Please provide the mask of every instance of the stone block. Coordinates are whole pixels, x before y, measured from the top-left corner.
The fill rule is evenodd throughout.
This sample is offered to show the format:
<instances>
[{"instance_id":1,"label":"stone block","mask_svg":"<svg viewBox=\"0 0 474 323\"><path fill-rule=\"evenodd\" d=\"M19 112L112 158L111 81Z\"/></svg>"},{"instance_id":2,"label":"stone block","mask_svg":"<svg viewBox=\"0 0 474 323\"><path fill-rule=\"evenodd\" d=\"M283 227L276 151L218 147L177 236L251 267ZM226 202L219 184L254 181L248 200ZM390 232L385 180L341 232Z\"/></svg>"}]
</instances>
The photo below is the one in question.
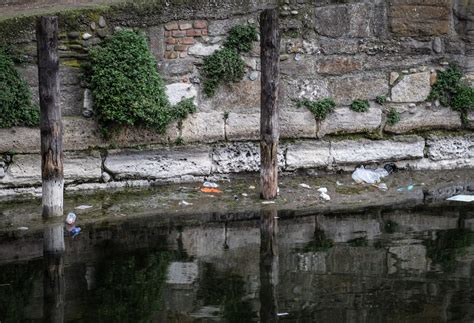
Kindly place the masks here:
<instances>
[{"instance_id":1,"label":"stone block","mask_svg":"<svg viewBox=\"0 0 474 323\"><path fill-rule=\"evenodd\" d=\"M195 56L202 57L208 56L212 54L222 46L218 45L205 45L201 43L196 43L196 44L190 47L187 54Z\"/></svg>"},{"instance_id":2,"label":"stone block","mask_svg":"<svg viewBox=\"0 0 474 323\"><path fill-rule=\"evenodd\" d=\"M285 139L310 138L315 138L316 134L316 122L314 116L311 112L302 110L301 112L293 111L281 110L279 115L280 127L280 136L282 139L287 138Z\"/></svg>"},{"instance_id":3,"label":"stone block","mask_svg":"<svg viewBox=\"0 0 474 323\"><path fill-rule=\"evenodd\" d=\"M102 173L101 168L102 164L102 160L98 152L92 152L91 154L81 153L66 153L64 159L64 175L65 183L92 181L99 181ZM15 155L12 164L10 164L4 178L0 180L0 185L12 186L41 185L41 156L38 154L31 154L29 155Z\"/></svg>"},{"instance_id":4,"label":"stone block","mask_svg":"<svg viewBox=\"0 0 474 323\"><path fill-rule=\"evenodd\" d=\"M425 141L422 137L414 136L402 136L396 137L391 140L377 140L361 139L349 140L331 141L331 157L336 164L354 164L375 162L392 161L421 158L424 156Z\"/></svg>"},{"instance_id":5,"label":"stone block","mask_svg":"<svg viewBox=\"0 0 474 323\"><path fill-rule=\"evenodd\" d=\"M178 103L183 99L191 98L195 98L195 104L197 104L197 95L198 93L196 88L193 84L187 83L175 83L166 85L166 94L171 104L174 105Z\"/></svg>"},{"instance_id":6,"label":"stone block","mask_svg":"<svg viewBox=\"0 0 474 323\"><path fill-rule=\"evenodd\" d=\"M213 160L212 172L221 173L255 172L259 171L260 167L260 148L258 143L244 142L238 143L220 144L214 147L212 154L212 162ZM284 148L280 146L278 150L278 162L279 168L283 168L285 165Z\"/></svg>"},{"instance_id":7,"label":"stone block","mask_svg":"<svg viewBox=\"0 0 474 323\"><path fill-rule=\"evenodd\" d=\"M286 157L286 166L287 170L293 170L301 168L324 168L329 166L330 162L330 143L327 141L305 141L288 145Z\"/></svg>"},{"instance_id":8,"label":"stone block","mask_svg":"<svg viewBox=\"0 0 474 323\"><path fill-rule=\"evenodd\" d=\"M329 58L325 58L317 62L316 70L319 74L326 75L340 75L349 73L361 69L362 67L361 61L356 59L352 57L331 57Z\"/></svg>"},{"instance_id":9,"label":"stone block","mask_svg":"<svg viewBox=\"0 0 474 323\"><path fill-rule=\"evenodd\" d=\"M375 131L380 126L382 121L382 112L380 108L372 107L365 113L356 112L347 107L340 107L342 108L337 108L323 120L319 124L317 132L318 137L322 137L327 134L340 133L359 133Z\"/></svg>"},{"instance_id":10,"label":"stone block","mask_svg":"<svg viewBox=\"0 0 474 323\"><path fill-rule=\"evenodd\" d=\"M134 150L114 151L110 151L104 162L104 167L109 173L113 174L115 179L166 179L178 177L185 175L205 176L210 174L212 164L210 154L210 149L206 147L185 147L181 148L142 151Z\"/></svg>"},{"instance_id":11,"label":"stone block","mask_svg":"<svg viewBox=\"0 0 474 323\"><path fill-rule=\"evenodd\" d=\"M135 145L165 144L173 144L180 136L180 130L178 126L178 122L174 122L167 127L165 132L161 134L153 130L146 129L142 128L130 127L122 127L115 132L112 133L110 138L107 143L109 144L113 144L119 147L129 147Z\"/></svg>"},{"instance_id":12,"label":"stone block","mask_svg":"<svg viewBox=\"0 0 474 323\"><path fill-rule=\"evenodd\" d=\"M410 169L422 171L423 170L448 170L473 168L474 162L474 158L462 159L455 159L434 161L428 158L424 158L419 160L401 161L395 163L401 169Z\"/></svg>"},{"instance_id":13,"label":"stone block","mask_svg":"<svg viewBox=\"0 0 474 323\"><path fill-rule=\"evenodd\" d=\"M414 130L435 129L460 129L462 125L460 113L447 108L441 107L437 108L433 107L427 107L421 106L411 107L407 105L397 105L399 106L391 105L400 115L400 121L394 125L386 125L384 130L391 133L397 133L397 134L409 132Z\"/></svg>"},{"instance_id":14,"label":"stone block","mask_svg":"<svg viewBox=\"0 0 474 323\"><path fill-rule=\"evenodd\" d=\"M348 34L350 30L350 23L347 23L350 21L349 6L329 6L327 7L320 7L315 9L315 28L316 32L320 35L332 37L340 37Z\"/></svg>"},{"instance_id":15,"label":"stone block","mask_svg":"<svg viewBox=\"0 0 474 323\"><path fill-rule=\"evenodd\" d=\"M474 134L470 133L465 135L459 136L442 136L432 135L428 138L427 142L428 150L428 155L431 160L436 161L452 159L474 159Z\"/></svg>"},{"instance_id":16,"label":"stone block","mask_svg":"<svg viewBox=\"0 0 474 323\"><path fill-rule=\"evenodd\" d=\"M244 80L240 82L220 86L219 88L213 97L209 98L204 95L201 99L200 106L200 111L219 111L239 113L258 113L260 110L260 83L248 80Z\"/></svg>"},{"instance_id":17,"label":"stone block","mask_svg":"<svg viewBox=\"0 0 474 323\"><path fill-rule=\"evenodd\" d=\"M363 74L359 75L337 78L332 78L329 82L329 88L333 98L335 99L336 103L344 105L350 105L354 99L374 99L378 96L383 95L387 95L388 91L389 91L387 75L379 74Z\"/></svg>"},{"instance_id":18,"label":"stone block","mask_svg":"<svg viewBox=\"0 0 474 323\"><path fill-rule=\"evenodd\" d=\"M467 127L471 129L474 129L474 111L472 111L467 114Z\"/></svg>"},{"instance_id":19,"label":"stone block","mask_svg":"<svg viewBox=\"0 0 474 323\"><path fill-rule=\"evenodd\" d=\"M231 141L252 140L258 140L260 137L260 113L254 114L239 114L231 112L229 114L225 125L226 139Z\"/></svg>"},{"instance_id":20,"label":"stone block","mask_svg":"<svg viewBox=\"0 0 474 323\"><path fill-rule=\"evenodd\" d=\"M159 70L166 80L170 77L182 76L193 73L194 69L194 64L192 60L182 60L176 61L171 60L167 60L159 62Z\"/></svg>"},{"instance_id":21,"label":"stone block","mask_svg":"<svg viewBox=\"0 0 474 323\"><path fill-rule=\"evenodd\" d=\"M159 25L160 26L154 26L149 28L148 30L148 34L150 49L152 53L155 57L157 61L159 61L163 60L164 56L164 41L163 26Z\"/></svg>"},{"instance_id":22,"label":"stone block","mask_svg":"<svg viewBox=\"0 0 474 323\"><path fill-rule=\"evenodd\" d=\"M389 18L391 31L398 36L430 36L447 34L450 28L451 10L451 0L432 0L428 1L424 0L390 0Z\"/></svg>"},{"instance_id":23,"label":"stone block","mask_svg":"<svg viewBox=\"0 0 474 323\"><path fill-rule=\"evenodd\" d=\"M392 102L421 102L426 100L431 90L430 81L430 72L420 72L422 73L417 73L405 75L392 89Z\"/></svg>"},{"instance_id":24,"label":"stone block","mask_svg":"<svg viewBox=\"0 0 474 323\"><path fill-rule=\"evenodd\" d=\"M214 111L216 112L199 112L191 115L182 122L182 130L181 137L186 143L195 142L213 142L225 140L225 129L224 114L221 112Z\"/></svg>"}]
</instances>

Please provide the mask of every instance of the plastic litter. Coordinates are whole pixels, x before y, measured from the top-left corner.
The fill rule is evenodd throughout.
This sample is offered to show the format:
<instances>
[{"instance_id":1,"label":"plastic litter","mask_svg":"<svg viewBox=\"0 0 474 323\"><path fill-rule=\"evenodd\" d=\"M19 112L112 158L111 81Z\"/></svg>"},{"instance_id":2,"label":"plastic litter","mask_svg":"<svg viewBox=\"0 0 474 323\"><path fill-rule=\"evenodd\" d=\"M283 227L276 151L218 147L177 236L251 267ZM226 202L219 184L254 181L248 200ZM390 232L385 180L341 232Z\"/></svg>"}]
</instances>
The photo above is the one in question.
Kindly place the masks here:
<instances>
[{"instance_id":1,"label":"plastic litter","mask_svg":"<svg viewBox=\"0 0 474 323\"><path fill-rule=\"evenodd\" d=\"M326 194L328 191L328 189L324 187L320 188L317 190L317 191L323 194Z\"/></svg>"},{"instance_id":2,"label":"plastic litter","mask_svg":"<svg viewBox=\"0 0 474 323\"><path fill-rule=\"evenodd\" d=\"M21 231L26 231L30 229L27 227L18 227L17 229Z\"/></svg>"},{"instance_id":3,"label":"plastic litter","mask_svg":"<svg viewBox=\"0 0 474 323\"><path fill-rule=\"evenodd\" d=\"M268 204L275 204L275 201L262 201L264 202L260 202L265 205Z\"/></svg>"},{"instance_id":4,"label":"plastic litter","mask_svg":"<svg viewBox=\"0 0 474 323\"><path fill-rule=\"evenodd\" d=\"M344 184L338 181L336 181L336 185L339 186L343 186Z\"/></svg>"},{"instance_id":5,"label":"plastic litter","mask_svg":"<svg viewBox=\"0 0 474 323\"><path fill-rule=\"evenodd\" d=\"M387 184L383 183L379 183L381 184L373 185L383 191L387 191L388 189L388 188Z\"/></svg>"},{"instance_id":6,"label":"plastic litter","mask_svg":"<svg viewBox=\"0 0 474 323\"><path fill-rule=\"evenodd\" d=\"M193 204L183 200L178 204L181 205L188 206L193 205Z\"/></svg>"},{"instance_id":7,"label":"plastic litter","mask_svg":"<svg viewBox=\"0 0 474 323\"><path fill-rule=\"evenodd\" d=\"M204 193L223 193L222 190L221 190L217 188L213 188L203 187L205 188L201 188L200 191Z\"/></svg>"},{"instance_id":8,"label":"plastic litter","mask_svg":"<svg viewBox=\"0 0 474 323\"><path fill-rule=\"evenodd\" d=\"M70 233L73 238L80 234L81 230L81 228L79 227L75 227L71 229Z\"/></svg>"},{"instance_id":9,"label":"plastic litter","mask_svg":"<svg viewBox=\"0 0 474 323\"><path fill-rule=\"evenodd\" d=\"M283 313L277 313L277 316L287 316L290 314L285 312Z\"/></svg>"},{"instance_id":10,"label":"plastic litter","mask_svg":"<svg viewBox=\"0 0 474 323\"><path fill-rule=\"evenodd\" d=\"M219 186L218 184L213 182L207 181L206 180L203 184L203 187L210 188L218 188Z\"/></svg>"},{"instance_id":11,"label":"plastic litter","mask_svg":"<svg viewBox=\"0 0 474 323\"><path fill-rule=\"evenodd\" d=\"M329 195L325 193L321 193L320 196L321 198L327 201L330 201L331 199Z\"/></svg>"},{"instance_id":12,"label":"plastic litter","mask_svg":"<svg viewBox=\"0 0 474 323\"><path fill-rule=\"evenodd\" d=\"M309 184L301 183L303 184L299 184L299 186L307 189L311 189L311 186L307 185Z\"/></svg>"},{"instance_id":13,"label":"plastic litter","mask_svg":"<svg viewBox=\"0 0 474 323\"><path fill-rule=\"evenodd\" d=\"M469 202L474 202L474 195L455 195L457 196L453 196L447 199L449 201Z\"/></svg>"},{"instance_id":14,"label":"plastic litter","mask_svg":"<svg viewBox=\"0 0 474 323\"><path fill-rule=\"evenodd\" d=\"M83 210L88 209L94 207L90 205L81 205L79 206L78 206L74 209Z\"/></svg>"},{"instance_id":15,"label":"plastic litter","mask_svg":"<svg viewBox=\"0 0 474 323\"><path fill-rule=\"evenodd\" d=\"M253 186L249 186L249 189L254 190L256 189L256 187L252 185Z\"/></svg>"},{"instance_id":16,"label":"plastic litter","mask_svg":"<svg viewBox=\"0 0 474 323\"><path fill-rule=\"evenodd\" d=\"M405 187L399 187L397 190L398 192L402 192L406 190L408 191L412 191L415 187L414 185L410 185Z\"/></svg>"},{"instance_id":17,"label":"plastic litter","mask_svg":"<svg viewBox=\"0 0 474 323\"><path fill-rule=\"evenodd\" d=\"M392 172L396 172L398 171L398 167L394 164L393 163L389 164L386 164L384 167L384 168L388 173L389 174L394 173Z\"/></svg>"},{"instance_id":18,"label":"plastic litter","mask_svg":"<svg viewBox=\"0 0 474 323\"><path fill-rule=\"evenodd\" d=\"M75 213L71 212L67 215L66 219L66 223L70 225L74 224L77 218Z\"/></svg>"},{"instance_id":19,"label":"plastic litter","mask_svg":"<svg viewBox=\"0 0 474 323\"><path fill-rule=\"evenodd\" d=\"M352 175L352 179L357 183L362 183L375 184L380 182L381 178L383 178L389 175L388 171L382 168L377 168L376 170L366 169L362 166L362 167L358 168L354 171Z\"/></svg>"},{"instance_id":20,"label":"plastic litter","mask_svg":"<svg viewBox=\"0 0 474 323\"><path fill-rule=\"evenodd\" d=\"M244 197L248 197L248 194L246 193L242 193L243 198Z\"/></svg>"}]
</instances>

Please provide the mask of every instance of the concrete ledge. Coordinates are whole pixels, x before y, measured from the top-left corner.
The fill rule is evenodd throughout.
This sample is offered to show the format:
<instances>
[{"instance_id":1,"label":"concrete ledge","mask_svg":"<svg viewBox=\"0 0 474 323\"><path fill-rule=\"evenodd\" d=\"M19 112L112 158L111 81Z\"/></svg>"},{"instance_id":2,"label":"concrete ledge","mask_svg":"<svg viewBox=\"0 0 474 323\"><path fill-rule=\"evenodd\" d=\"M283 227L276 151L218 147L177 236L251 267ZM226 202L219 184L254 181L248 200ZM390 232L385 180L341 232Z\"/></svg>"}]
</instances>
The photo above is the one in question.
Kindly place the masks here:
<instances>
[{"instance_id":1,"label":"concrete ledge","mask_svg":"<svg viewBox=\"0 0 474 323\"><path fill-rule=\"evenodd\" d=\"M41 184L41 156L38 154L32 154L28 155L15 155L12 162L9 166L7 170L4 178L0 179L0 186L12 187L25 186L33 186ZM99 152L94 152L90 154L82 153L66 153L64 160L64 175L65 183L92 181L99 182L102 174L101 168L102 166L102 160Z\"/></svg>"},{"instance_id":2,"label":"concrete ledge","mask_svg":"<svg viewBox=\"0 0 474 323\"><path fill-rule=\"evenodd\" d=\"M188 117L182 124L182 128L181 137L185 143L202 142L216 142L225 140L225 131L224 116L223 112L198 112Z\"/></svg>"},{"instance_id":3,"label":"concrete ledge","mask_svg":"<svg viewBox=\"0 0 474 323\"><path fill-rule=\"evenodd\" d=\"M371 140L365 139L334 141L331 142L331 157L335 164L352 164L373 162L392 161L421 158L424 156L425 141L422 137L414 136L402 136L396 137L391 140Z\"/></svg>"},{"instance_id":4,"label":"concrete ledge","mask_svg":"<svg viewBox=\"0 0 474 323\"><path fill-rule=\"evenodd\" d=\"M293 139L302 138L316 138L316 122L314 116L311 112L307 111L298 112L292 111L282 110L279 117L280 125L280 134L281 138L289 138Z\"/></svg>"},{"instance_id":5,"label":"concrete ledge","mask_svg":"<svg viewBox=\"0 0 474 323\"><path fill-rule=\"evenodd\" d=\"M373 131L380 127L382 120L382 112L380 108L372 107L367 112L363 113L356 112L347 107L338 108L325 119L321 121L316 135L320 138L327 134L344 133L360 133Z\"/></svg>"},{"instance_id":6,"label":"concrete ledge","mask_svg":"<svg viewBox=\"0 0 474 323\"><path fill-rule=\"evenodd\" d=\"M126 179L160 179L176 177L184 175L209 175L211 171L211 165L210 148L206 147L194 147L190 148L168 149L141 151L135 150L115 151L111 151L104 161L104 169L114 175L114 178L119 180Z\"/></svg>"},{"instance_id":7,"label":"concrete ledge","mask_svg":"<svg viewBox=\"0 0 474 323\"><path fill-rule=\"evenodd\" d=\"M301 168L318 168L325 167L329 166L331 157L330 152L330 143L327 141L307 141L288 145L288 148L286 158L286 164L287 170L293 170Z\"/></svg>"},{"instance_id":8,"label":"concrete ledge","mask_svg":"<svg viewBox=\"0 0 474 323\"><path fill-rule=\"evenodd\" d=\"M258 140L260 137L260 113L245 114L229 113L225 126L226 130L226 139L229 140L241 141L242 140Z\"/></svg>"},{"instance_id":9,"label":"concrete ledge","mask_svg":"<svg viewBox=\"0 0 474 323\"><path fill-rule=\"evenodd\" d=\"M462 125L460 113L444 107L436 108L419 106L413 107L406 105L401 105L397 106L393 106L400 115L400 121L396 124L392 126L387 124L384 130L390 133L395 133L399 134L408 132L413 130L432 129L460 129Z\"/></svg>"},{"instance_id":10,"label":"concrete ledge","mask_svg":"<svg viewBox=\"0 0 474 323\"><path fill-rule=\"evenodd\" d=\"M470 159L474 158L474 134L467 134L463 136L438 136L432 135L427 139L428 152L429 158L434 161L454 159Z\"/></svg>"}]
</instances>

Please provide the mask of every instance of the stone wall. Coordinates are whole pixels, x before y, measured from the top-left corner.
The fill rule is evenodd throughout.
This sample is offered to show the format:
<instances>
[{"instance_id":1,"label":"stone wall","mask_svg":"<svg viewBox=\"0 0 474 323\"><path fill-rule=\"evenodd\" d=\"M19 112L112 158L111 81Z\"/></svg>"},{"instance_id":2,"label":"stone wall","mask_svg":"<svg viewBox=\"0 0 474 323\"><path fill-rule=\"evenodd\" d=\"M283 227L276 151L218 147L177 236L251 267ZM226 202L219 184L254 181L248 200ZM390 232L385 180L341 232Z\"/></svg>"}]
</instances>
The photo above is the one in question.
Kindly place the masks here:
<instances>
[{"instance_id":1,"label":"stone wall","mask_svg":"<svg viewBox=\"0 0 474 323\"><path fill-rule=\"evenodd\" d=\"M220 88L214 97L208 98L202 91L199 72L203 59L221 47L229 28L242 23L258 26L259 10L275 4L271 1L236 0L214 1L201 0L166 6L163 1L149 1L149 5L117 5L60 14L61 98L65 126L66 180L70 184L106 182L102 186L115 186L127 180L163 181L198 179L209 175L258 170L259 154L257 141L259 137L260 77L259 44L255 43L251 52L245 55L246 73L241 82ZM341 169L348 170L358 164L392 162L417 169L474 167L474 113L470 113L463 124L459 112L426 100L439 72L451 61L463 67L466 82L474 83L474 3L469 0L374 0L322 1L286 0L279 4L282 34L281 59L280 119L282 140L279 159L282 171L292 171L302 168L318 168L332 171ZM90 92L82 81L80 65L87 61L87 51L119 28L137 28L147 35L150 47L158 62L158 67L167 84L167 93L172 103L193 96L199 110L181 123L171 124L164 135L138 129L124 129L109 141L102 139L93 116ZM39 185L39 130L24 128L0 129L0 190ZM0 34L16 51L22 63L17 66L30 85L37 101L38 92L33 19L28 17L0 21ZM338 107L324 120L318 122L308 110L296 107L295 100L333 97ZM355 98L370 100L370 110L364 113L355 112L348 107ZM400 123L387 125L387 111L393 107L400 115ZM376 104L376 96L387 96L386 104Z\"/></svg>"}]
</instances>

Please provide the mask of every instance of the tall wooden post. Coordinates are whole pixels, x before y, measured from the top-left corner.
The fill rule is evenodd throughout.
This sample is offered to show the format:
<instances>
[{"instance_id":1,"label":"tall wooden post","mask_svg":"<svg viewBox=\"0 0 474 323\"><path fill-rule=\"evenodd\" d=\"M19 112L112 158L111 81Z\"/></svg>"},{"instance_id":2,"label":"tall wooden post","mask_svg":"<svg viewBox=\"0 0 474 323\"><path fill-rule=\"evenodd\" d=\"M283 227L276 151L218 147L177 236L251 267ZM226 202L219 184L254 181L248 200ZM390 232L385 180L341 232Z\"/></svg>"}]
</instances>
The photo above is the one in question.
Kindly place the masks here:
<instances>
[{"instance_id":1,"label":"tall wooden post","mask_svg":"<svg viewBox=\"0 0 474 323\"><path fill-rule=\"evenodd\" d=\"M59 66L58 47L58 18L54 16L52 17L40 17L37 21L37 41L38 63L39 86L40 104L41 113L40 118L41 138L42 174L42 191L43 217L63 216L63 189L64 185L63 172L63 145L62 141L63 129L61 117L60 100Z\"/></svg>"},{"instance_id":2,"label":"tall wooden post","mask_svg":"<svg viewBox=\"0 0 474 323\"><path fill-rule=\"evenodd\" d=\"M277 290L279 279L279 258L277 236L278 231L277 218L277 208L269 206L271 207L261 210L260 225L260 292L260 321L264 323L277 322L278 320L278 305Z\"/></svg>"},{"instance_id":3,"label":"tall wooden post","mask_svg":"<svg viewBox=\"0 0 474 323\"><path fill-rule=\"evenodd\" d=\"M277 198L278 180L278 165L277 154L279 138L279 124L278 101L279 77L279 61L280 39L278 16L277 9L267 9L262 12L260 18L261 50L261 118L260 122L261 128L261 142L260 146L261 158L261 197L266 200Z\"/></svg>"}]
</instances>

